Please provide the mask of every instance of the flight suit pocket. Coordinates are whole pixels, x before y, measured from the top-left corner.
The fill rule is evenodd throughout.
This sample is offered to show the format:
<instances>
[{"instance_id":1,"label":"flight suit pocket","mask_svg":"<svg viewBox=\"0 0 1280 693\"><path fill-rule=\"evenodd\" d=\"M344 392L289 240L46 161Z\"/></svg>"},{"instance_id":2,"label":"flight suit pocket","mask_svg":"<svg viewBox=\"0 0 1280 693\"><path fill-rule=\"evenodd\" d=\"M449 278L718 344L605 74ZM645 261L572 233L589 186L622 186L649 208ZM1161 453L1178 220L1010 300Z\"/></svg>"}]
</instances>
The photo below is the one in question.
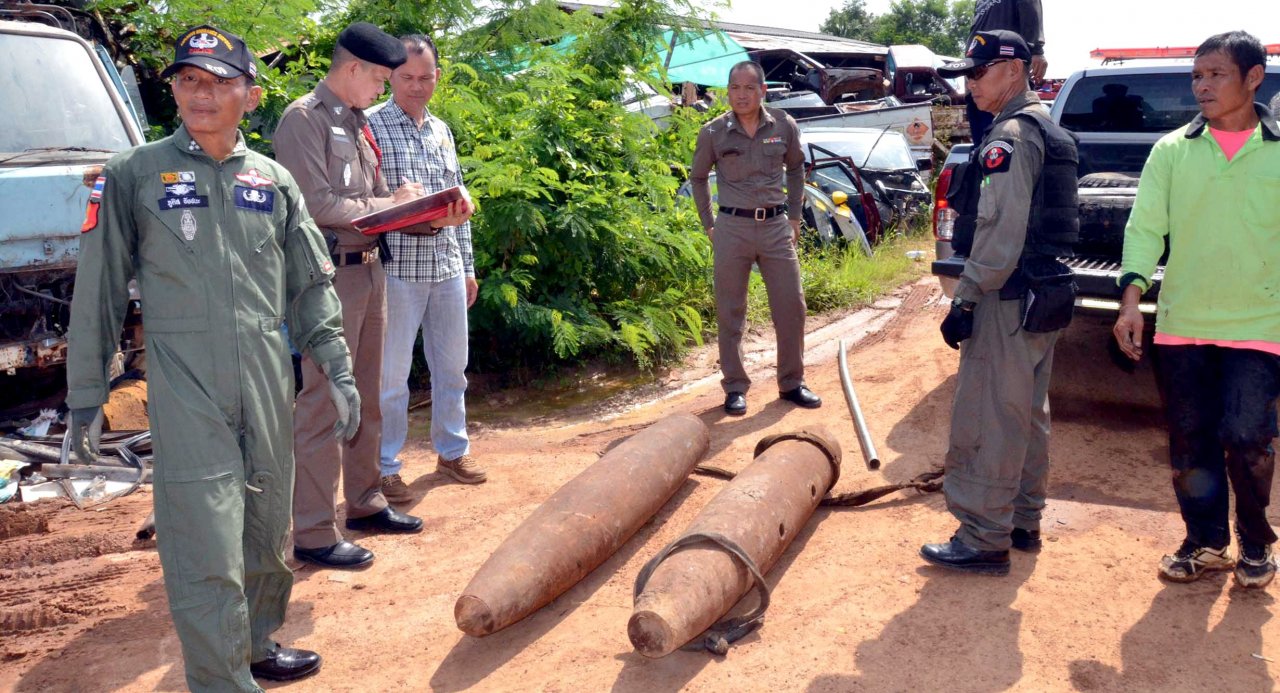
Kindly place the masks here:
<instances>
[{"instance_id":1,"label":"flight suit pocket","mask_svg":"<svg viewBox=\"0 0 1280 693\"><path fill-rule=\"evenodd\" d=\"M269 548L273 551L283 551L284 543L287 533L288 519L281 510L283 491L275 474L265 471L259 471L252 474L246 482L245 509L245 525L247 538Z\"/></svg>"},{"instance_id":2,"label":"flight suit pocket","mask_svg":"<svg viewBox=\"0 0 1280 693\"><path fill-rule=\"evenodd\" d=\"M179 610L195 607L216 597L207 587L242 575L241 551L242 539L235 529L239 524L243 488L232 471L215 472L205 467L194 465L190 468L166 469L161 461L157 466L156 500L159 541L170 548L162 554L172 609Z\"/></svg>"},{"instance_id":3,"label":"flight suit pocket","mask_svg":"<svg viewBox=\"0 0 1280 693\"><path fill-rule=\"evenodd\" d=\"M283 318L278 316L260 317L260 327L262 332L267 333L279 331L283 323Z\"/></svg>"},{"instance_id":4,"label":"flight suit pocket","mask_svg":"<svg viewBox=\"0 0 1280 693\"><path fill-rule=\"evenodd\" d=\"M1244 216L1246 223L1269 231L1272 240L1280 239L1280 178L1257 178L1247 182L1245 188Z\"/></svg>"}]
</instances>

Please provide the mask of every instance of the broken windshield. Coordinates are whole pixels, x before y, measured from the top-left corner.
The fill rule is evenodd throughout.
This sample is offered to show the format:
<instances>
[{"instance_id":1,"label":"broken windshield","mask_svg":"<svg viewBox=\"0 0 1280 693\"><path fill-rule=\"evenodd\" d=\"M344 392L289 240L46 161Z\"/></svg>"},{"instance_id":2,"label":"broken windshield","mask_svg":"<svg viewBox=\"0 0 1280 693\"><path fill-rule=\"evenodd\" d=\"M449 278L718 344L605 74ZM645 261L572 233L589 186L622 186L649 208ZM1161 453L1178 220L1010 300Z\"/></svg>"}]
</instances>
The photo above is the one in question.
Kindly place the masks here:
<instances>
[{"instance_id":1,"label":"broken windshield","mask_svg":"<svg viewBox=\"0 0 1280 693\"><path fill-rule=\"evenodd\" d=\"M4 98L0 100L0 121L6 125L0 129L0 160L18 153L41 149L50 151L84 149L120 151L130 147L128 130L110 97L110 87L99 73L85 48L75 41L55 37L18 34L0 34L0 84L15 85L4 90Z\"/></svg>"}]
</instances>

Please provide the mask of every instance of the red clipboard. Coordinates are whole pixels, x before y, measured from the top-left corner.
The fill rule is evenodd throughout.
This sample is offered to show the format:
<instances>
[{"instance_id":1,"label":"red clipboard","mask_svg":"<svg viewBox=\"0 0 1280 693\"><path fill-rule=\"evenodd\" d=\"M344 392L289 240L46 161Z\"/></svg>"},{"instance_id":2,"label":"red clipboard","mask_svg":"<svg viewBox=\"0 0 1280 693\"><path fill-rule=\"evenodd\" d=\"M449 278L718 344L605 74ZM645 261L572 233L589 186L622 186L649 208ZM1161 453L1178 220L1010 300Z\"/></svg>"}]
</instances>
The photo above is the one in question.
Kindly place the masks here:
<instances>
[{"instance_id":1,"label":"red clipboard","mask_svg":"<svg viewBox=\"0 0 1280 693\"><path fill-rule=\"evenodd\" d=\"M446 217L450 203L470 198L464 186L453 186L442 191L407 201L383 210L356 218L352 222L355 229L366 235L374 235L403 229L407 227Z\"/></svg>"}]
</instances>

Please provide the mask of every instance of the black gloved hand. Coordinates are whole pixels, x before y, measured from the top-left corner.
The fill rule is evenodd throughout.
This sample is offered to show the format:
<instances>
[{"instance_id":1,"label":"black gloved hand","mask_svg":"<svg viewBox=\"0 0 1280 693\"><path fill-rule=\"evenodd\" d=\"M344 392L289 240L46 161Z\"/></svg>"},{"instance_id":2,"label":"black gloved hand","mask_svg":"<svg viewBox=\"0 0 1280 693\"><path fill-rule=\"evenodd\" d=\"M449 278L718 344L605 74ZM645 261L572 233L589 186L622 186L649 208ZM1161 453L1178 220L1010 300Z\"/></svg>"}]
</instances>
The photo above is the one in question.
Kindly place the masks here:
<instances>
[{"instance_id":1,"label":"black gloved hand","mask_svg":"<svg viewBox=\"0 0 1280 693\"><path fill-rule=\"evenodd\" d=\"M972 309L968 310L953 304L948 314L941 323L940 328L944 341L952 349L959 350L960 343L972 336L974 318Z\"/></svg>"}]
</instances>

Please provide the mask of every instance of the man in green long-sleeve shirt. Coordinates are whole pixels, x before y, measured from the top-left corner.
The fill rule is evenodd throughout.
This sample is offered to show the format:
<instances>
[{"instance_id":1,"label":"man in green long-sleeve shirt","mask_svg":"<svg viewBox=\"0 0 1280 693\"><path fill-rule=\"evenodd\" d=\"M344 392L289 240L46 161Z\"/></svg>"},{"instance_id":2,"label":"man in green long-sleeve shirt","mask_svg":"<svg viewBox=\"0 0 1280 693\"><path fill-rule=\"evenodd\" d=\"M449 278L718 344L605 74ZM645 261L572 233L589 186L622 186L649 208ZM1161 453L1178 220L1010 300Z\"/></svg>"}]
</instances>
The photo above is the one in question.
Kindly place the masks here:
<instances>
[{"instance_id":1,"label":"man in green long-sleeve shirt","mask_svg":"<svg viewBox=\"0 0 1280 693\"><path fill-rule=\"evenodd\" d=\"M1113 331L1123 351L1135 360L1141 357L1144 320L1138 306L1168 240L1169 254L1158 302L1155 339L1156 371L1164 389L1174 487L1187 533L1181 548L1161 560L1160 575L1174 582L1192 582L1207 571L1235 569L1235 580L1244 587L1263 587L1274 578L1276 567L1271 548L1277 537L1266 516L1275 461L1271 442L1277 434L1276 405L1280 390L1280 126L1270 111L1253 100L1265 74L1265 50L1258 40L1243 31L1212 36L1197 49L1191 87L1202 112L1190 124L1162 138L1154 147L1142 173L1137 199L1125 232L1121 310ZM1236 498L1236 532L1241 550L1238 564L1230 552L1228 480Z\"/></svg>"}]
</instances>

